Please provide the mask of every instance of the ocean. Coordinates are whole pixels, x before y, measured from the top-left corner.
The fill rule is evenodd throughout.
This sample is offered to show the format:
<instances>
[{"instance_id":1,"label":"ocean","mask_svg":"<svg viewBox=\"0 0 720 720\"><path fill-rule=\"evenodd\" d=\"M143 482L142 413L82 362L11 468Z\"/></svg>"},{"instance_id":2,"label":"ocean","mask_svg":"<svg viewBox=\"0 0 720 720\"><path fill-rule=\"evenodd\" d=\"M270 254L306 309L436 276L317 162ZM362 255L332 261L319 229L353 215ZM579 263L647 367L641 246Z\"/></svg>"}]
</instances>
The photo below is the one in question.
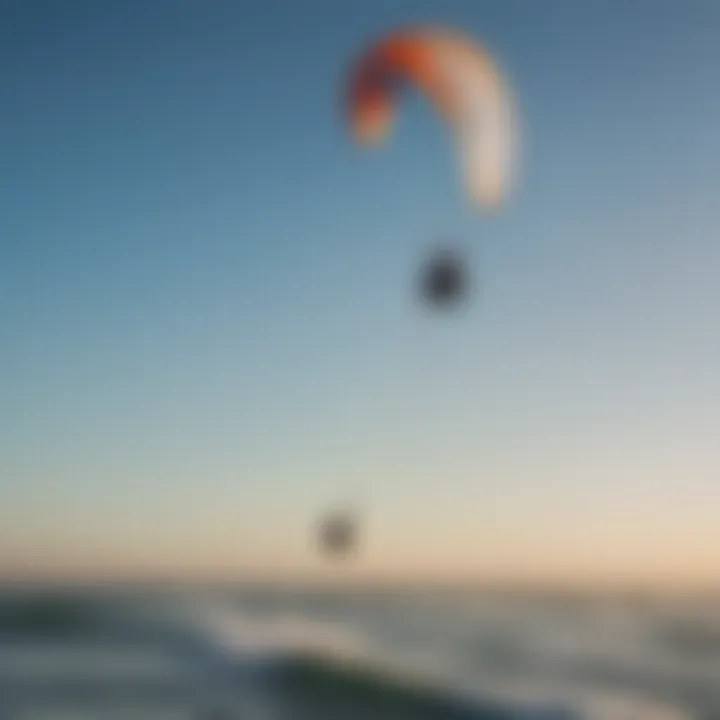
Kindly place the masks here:
<instances>
[{"instance_id":1,"label":"ocean","mask_svg":"<svg viewBox=\"0 0 720 720\"><path fill-rule=\"evenodd\" d=\"M133 589L4 590L0 598L0 719L5 720L231 720L720 720L720 601L717 597L590 594L488 589L371 590L234 588Z\"/></svg>"}]
</instances>

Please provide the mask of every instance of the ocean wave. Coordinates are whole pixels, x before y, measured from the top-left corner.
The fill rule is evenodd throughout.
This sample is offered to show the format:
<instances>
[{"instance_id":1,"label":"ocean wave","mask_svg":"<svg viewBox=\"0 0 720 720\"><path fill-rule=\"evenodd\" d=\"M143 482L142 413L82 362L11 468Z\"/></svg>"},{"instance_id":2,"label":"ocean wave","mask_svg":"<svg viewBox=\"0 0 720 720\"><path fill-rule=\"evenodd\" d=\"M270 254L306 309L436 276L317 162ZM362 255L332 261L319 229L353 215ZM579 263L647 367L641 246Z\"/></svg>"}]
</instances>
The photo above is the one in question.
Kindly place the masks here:
<instances>
[{"instance_id":1,"label":"ocean wave","mask_svg":"<svg viewBox=\"0 0 720 720\"><path fill-rule=\"evenodd\" d=\"M561 616L553 623L537 613L474 611L470 619L451 609L444 614L440 603L428 613L405 611L411 601L390 606L353 604L343 617L341 601L334 602L333 612L312 612L280 602L272 608L244 608L231 599L203 594L134 599L123 598L17 597L0 607L0 631L13 631L1 639L0 670L13 668L5 681L19 699L36 697L121 702L126 697L142 698L144 703L165 699L225 698L227 707L262 707L264 712L248 715L276 720L549 720L691 720L717 718L712 686L683 676L682 668L659 663L643 639L645 624L594 615L585 628L577 611L563 624ZM26 666L33 668L20 683L18 673ZM39 652L38 638L54 646ZM21 661L24 646L33 662ZM61 659L71 644L75 656Z\"/></svg>"},{"instance_id":2,"label":"ocean wave","mask_svg":"<svg viewBox=\"0 0 720 720\"><path fill-rule=\"evenodd\" d=\"M514 707L497 702L467 698L441 685L407 676L401 677L366 663L305 655L286 658L275 666L269 676L270 687L276 698L299 718L311 717L320 720L341 718L348 720L371 718L375 720L517 720L523 718L538 720L570 720L572 716L563 711Z\"/></svg>"},{"instance_id":3,"label":"ocean wave","mask_svg":"<svg viewBox=\"0 0 720 720\"><path fill-rule=\"evenodd\" d=\"M406 652L392 651L382 634L373 636L359 623L348 623L317 621L288 613L259 620L234 610L210 613L213 640L227 652L246 659L253 657L256 674L260 666L270 695L312 718L458 718L498 720L525 718L555 720L692 720L696 715L686 710L688 705L673 702L673 698L645 693L643 684L617 683L613 686L583 682L569 683L553 671L545 675L517 673L525 665L518 660L524 651L519 636L510 636L512 653L505 652L507 637L495 636L496 647L488 649L498 668L505 668L506 673L461 672L458 666L446 661L443 645L434 638L422 653L416 645ZM548 664L553 665L552 653L545 655ZM532 658L540 664L542 652Z\"/></svg>"},{"instance_id":4,"label":"ocean wave","mask_svg":"<svg viewBox=\"0 0 720 720\"><path fill-rule=\"evenodd\" d=\"M103 619L104 607L89 599L66 593L47 593L27 592L8 595L0 598L0 635L6 638L15 637L55 638L72 637L91 634L104 625Z\"/></svg>"},{"instance_id":5,"label":"ocean wave","mask_svg":"<svg viewBox=\"0 0 720 720\"><path fill-rule=\"evenodd\" d=\"M323 622L288 613L274 617L249 615L232 608L204 603L197 607L196 626L204 630L208 645L206 658L216 677L223 676L233 683L252 683L257 700L258 689L272 707L269 717L321 720L457 720L578 720L578 716L562 708L547 707L543 704L493 700L491 695L458 687L439 666L416 655L393 654L359 630L338 622Z\"/></svg>"}]
</instances>

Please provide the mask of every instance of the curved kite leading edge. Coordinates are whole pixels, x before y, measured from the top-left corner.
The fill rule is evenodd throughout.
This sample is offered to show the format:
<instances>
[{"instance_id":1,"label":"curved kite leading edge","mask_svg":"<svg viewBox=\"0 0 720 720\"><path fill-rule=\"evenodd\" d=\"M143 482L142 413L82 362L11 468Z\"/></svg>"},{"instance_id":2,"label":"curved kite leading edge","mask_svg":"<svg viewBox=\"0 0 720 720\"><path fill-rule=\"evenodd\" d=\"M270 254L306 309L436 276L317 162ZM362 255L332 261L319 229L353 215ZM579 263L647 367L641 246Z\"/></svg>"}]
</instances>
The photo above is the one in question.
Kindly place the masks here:
<instances>
[{"instance_id":1,"label":"curved kite leading edge","mask_svg":"<svg viewBox=\"0 0 720 720\"><path fill-rule=\"evenodd\" d=\"M496 65L485 50L477 44L454 32L430 28L418 28L394 32L369 47L360 57L351 74L347 90L347 110L351 129L356 139L363 144L375 144L387 135L394 115L398 91L409 82L425 93L454 131L469 193L473 201L487 207L497 206L505 197L511 183L517 141L513 105L509 90Z\"/></svg>"}]
</instances>

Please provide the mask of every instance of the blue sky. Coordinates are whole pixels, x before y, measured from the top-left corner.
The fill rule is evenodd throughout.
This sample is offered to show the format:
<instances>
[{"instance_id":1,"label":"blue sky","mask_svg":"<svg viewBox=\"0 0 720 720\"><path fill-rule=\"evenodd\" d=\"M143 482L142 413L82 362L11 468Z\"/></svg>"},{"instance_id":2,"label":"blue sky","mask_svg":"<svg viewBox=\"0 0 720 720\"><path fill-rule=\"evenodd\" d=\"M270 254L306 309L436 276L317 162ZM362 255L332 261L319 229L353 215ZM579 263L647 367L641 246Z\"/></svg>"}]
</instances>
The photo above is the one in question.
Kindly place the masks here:
<instances>
[{"instance_id":1,"label":"blue sky","mask_svg":"<svg viewBox=\"0 0 720 720\"><path fill-rule=\"evenodd\" d=\"M7 2L0 34L2 102L0 205L0 570L5 573L136 572L299 574L321 572L307 536L316 513L349 496L368 511L366 554L357 573L627 577L709 578L720 562L720 324L720 183L720 8L711 2L524 2L520 0L333 3L194 1ZM390 143L380 151L361 151L350 143L338 109L338 91L348 63L365 42L395 25L429 20L459 28L485 42L506 70L519 101L523 134L520 183L505 213L488 219L468 208L447 131L421 97L407 96ZM460 318L427 317L413 303L412 277L428 248L445 237L464 244L479 269L483 296Z\"/></svg>"}]
</instances>

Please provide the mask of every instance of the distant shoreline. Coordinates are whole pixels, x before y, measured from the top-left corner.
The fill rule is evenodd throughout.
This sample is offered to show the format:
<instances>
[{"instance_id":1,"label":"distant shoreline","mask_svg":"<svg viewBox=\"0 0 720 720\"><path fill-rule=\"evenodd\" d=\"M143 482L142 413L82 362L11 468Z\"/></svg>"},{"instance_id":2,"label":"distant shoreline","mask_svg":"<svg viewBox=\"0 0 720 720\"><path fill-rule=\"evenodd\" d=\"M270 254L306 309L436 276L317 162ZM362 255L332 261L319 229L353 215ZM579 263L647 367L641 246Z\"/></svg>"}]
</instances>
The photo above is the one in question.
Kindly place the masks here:
<instances>
[{"instance_id":1,"label":"distant shoreline","mask_svg":"<svg viewBox=\"0 0 720 720\"><path fill-rule=\"evenodd\" d=\"M150 595L171 592L209 592L254 594L286 592L295 595L340 594L379 596L387 595L466 596L472 597L480 594L505 598L574 602L602 600L622 600L630 603L666 599L720 600L720 583L681 583L619 582L575 583L558 581L550 582L507 580L385 580L342 578L329 579L306 578L288 579L249 577L239 577L234 579L122 578L103 579L77 578L11 578L0 578L0 593L72 593Z\"/></svg>"}]
</instances>

